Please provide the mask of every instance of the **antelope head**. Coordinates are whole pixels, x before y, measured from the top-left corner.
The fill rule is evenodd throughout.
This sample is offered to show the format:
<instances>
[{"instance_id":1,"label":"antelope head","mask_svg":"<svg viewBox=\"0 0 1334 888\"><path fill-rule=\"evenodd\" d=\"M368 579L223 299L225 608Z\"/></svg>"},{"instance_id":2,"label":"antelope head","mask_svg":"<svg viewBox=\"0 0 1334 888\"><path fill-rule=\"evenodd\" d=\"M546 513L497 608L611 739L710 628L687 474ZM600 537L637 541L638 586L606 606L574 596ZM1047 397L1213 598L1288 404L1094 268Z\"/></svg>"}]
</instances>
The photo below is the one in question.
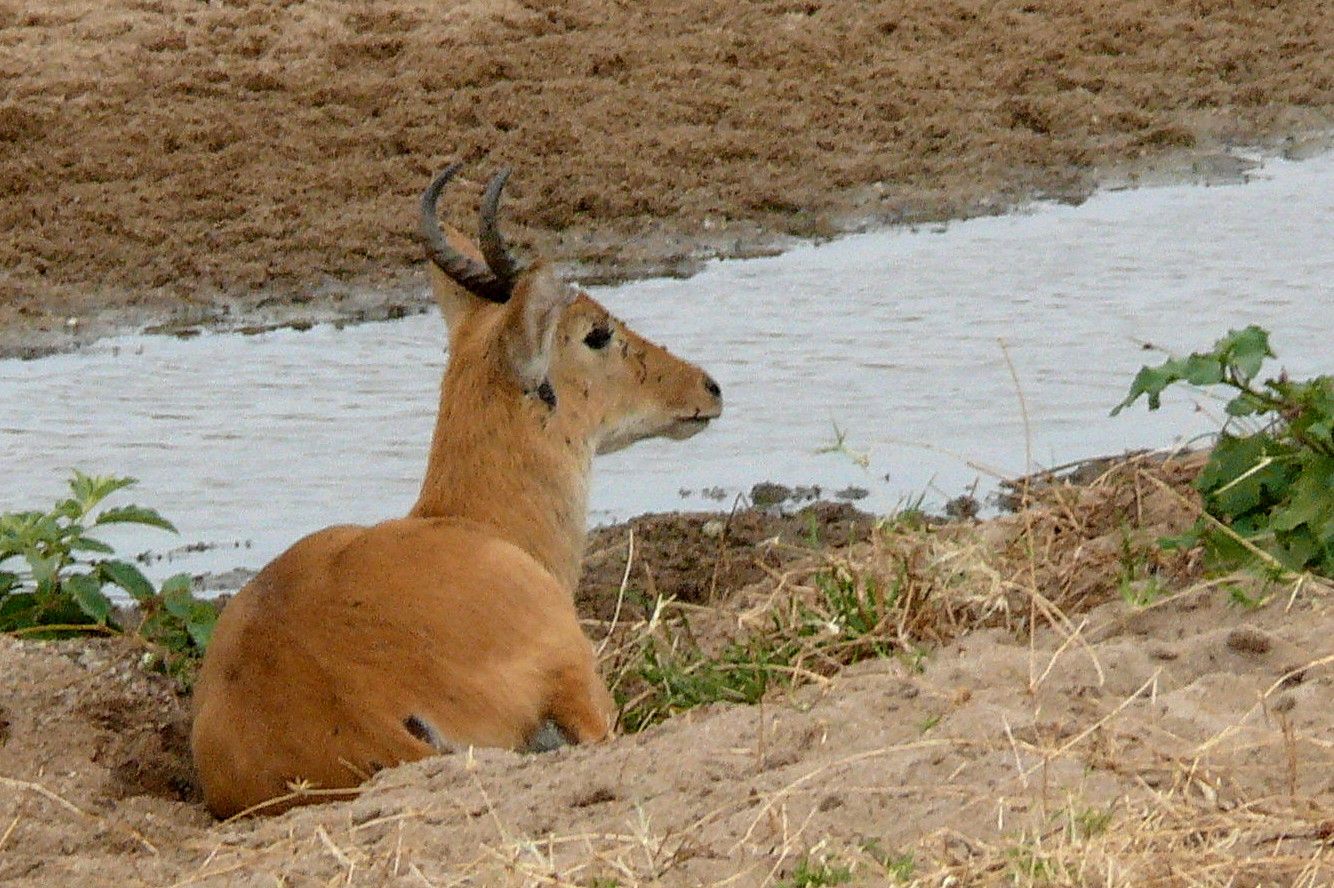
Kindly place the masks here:
<instances>
[{"instance_id":1,"label":"antelope head","mask_svg":"<svg viewBox=\"0 0 1334 888\"><path fill-rule=\"evenodd\" d=\"M491 179L482 197L477 248L455 231L442 229L436 218L439 193L460 168L457 162L443 171L422 194L420 232L433 267L433 289L449 326L451 358L445 385L460 397L524 401L541 426L573 446L585 445L591 452L608 453L649 437L689 438L722 413L721 388L708 374L634 332L590 296L559 279L550 263L540 260L523 267L514 259L496 222L498 204L510 171L502 170Z\"/></svg>"}]
</instances>

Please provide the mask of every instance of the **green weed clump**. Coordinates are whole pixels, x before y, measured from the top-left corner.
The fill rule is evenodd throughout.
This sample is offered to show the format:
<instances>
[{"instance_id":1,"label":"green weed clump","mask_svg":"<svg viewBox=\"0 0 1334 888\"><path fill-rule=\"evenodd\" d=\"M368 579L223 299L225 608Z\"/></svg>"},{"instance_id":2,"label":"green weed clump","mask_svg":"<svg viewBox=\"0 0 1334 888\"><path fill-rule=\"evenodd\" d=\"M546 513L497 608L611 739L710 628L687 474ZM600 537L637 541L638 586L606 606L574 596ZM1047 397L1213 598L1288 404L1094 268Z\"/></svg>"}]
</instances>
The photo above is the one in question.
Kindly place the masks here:
<instances>
[{"instance_id":1,"label":"green weed clump","mask_svg":"<svg viewBox=\"0 0 1334 888\"><path fill-rule=\"evenodd\" d=\"M908 852L887 852L876 839L868 838L859 842L860 850L883 869L885 875L897 883L907 883L911 881L916 869L916 861L914 855Z\"/></svg>"},{"instance_id":2,"label":"green weed clump","mask_svg":"<svg viewBox=\"0 0 1334 888\"><path fill-rule=\"evenodd\" d=\"M852 881L853 875L851 868L847 866L828 861L820 861L807 858L798 862L789 878L780 883L785 888L820 888L845 884Z\"/></svg>"},{"instance_id":3,"label":"green weed clump","mask_svg":"<svg viewBox=\"0 0 1334 888\"><path fill-rule=\"evenodd\" d=\"M692 635L688 620L683 619L676 635L646 635L613 685L631 687L632 693L621 693L620 727L634 733L688 709L715 702L758 704L771 689L790 688L836 672L847 665L870 658L900 656L914 666L920 656L910 625L914 621L907 610L914 602L911 574L903 564L887 578L837 565L814 572L808 579L808 594L791 600L789 606L769 612L764 624L721 646L701 645Z\"/></svg>"},{"instance_id":4,"label":"green weed clump","mask_svg":"<svg viewBox=\"0 0 1334 888\"><path fill-rule=\"evenodd\" d=\"M1125 400L1112 411L1114 415L1144 396L1150 410L1158 409L1162 392L1174 383L1220 387L1230 395L1225 408L1229 418L1195 484L1203 498L1206 512L1185 535L1165 541L1170 547L1187 548L1202 545L1210 564L1221 570L1258 564L1271 569L1311 572L1334 578L1334 376L1322 375L1303 381L1290 380L1285 373L1256 383L1265 360L1274 357L1266 330L1252 325L1217 340L1212 349L1140 369Z\"/></svg>"},{"instance_id":5,"label":"green weed clump","mask_svg":"<svg viewBox=\"0 0 1334 888\"><path fill-rule=\"evenodd\" d=\"M132 478L91 476L75 470L69 482L70 496L57 502L49 511L23 511L0 514L0 632L27 637L52 638L88 633L123 634L107 587L117 587L129 595L138 607L140 619L132 634L151 646L171 672L201 656L208 644L217 614L213 604L193 598L190 577L182 573L165 580L158 589L134 564L116 557L112 547L91 535L97 528L117 524L138 524L176 533L175 527L155 510L135 505L101 507L107 497L136 483Z\"/></svg>"},{"instance_id":6,"label":"green weed clump","mask_svg":"<svg viewBox=\"0 0 1334 888\"><path fill-rule=\"evenodd\" d=\"M683 711L714 702L753 704L759 702L771 687L788 684L796 647L794 643L776 643L766 638L751 638L744 642L729 643L719 656L711 656L693 644L671 647L655 639L646 640L639 662L632 668L633 676L645 688L631 700L621 699L620 728L626 732L635 733Z\"/></svg>"}]
</instances>

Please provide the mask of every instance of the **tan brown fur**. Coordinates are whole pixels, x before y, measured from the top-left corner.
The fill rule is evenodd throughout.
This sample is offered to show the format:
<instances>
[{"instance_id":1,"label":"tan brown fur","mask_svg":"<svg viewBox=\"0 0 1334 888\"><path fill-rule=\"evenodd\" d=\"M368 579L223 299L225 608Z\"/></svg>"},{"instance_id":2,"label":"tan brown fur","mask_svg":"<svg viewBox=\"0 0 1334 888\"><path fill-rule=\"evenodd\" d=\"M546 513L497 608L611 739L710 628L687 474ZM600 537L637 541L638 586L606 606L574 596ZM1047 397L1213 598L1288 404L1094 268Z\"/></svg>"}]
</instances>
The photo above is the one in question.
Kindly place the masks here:
<instances>
[{"instance_id":1,"label":"tan brown fur","mask_svg":"<svg viewBox=\"0 0 1334 888\"><path fill-rule=\"evenodd\" d=\"M290 794L293 784L329 790L353 787L374 771L440 751L404 726L411 716L430 726L448 748L470 745L525 748L549 720L571 742L594 742L608 737L615 712L572 604L585 539L587 482L592 456L652 436L687 437L721 412L719 390L703 372L633 333L586 294L569 292L541 261L521 275L507 304L485 303L433 268L432 285L449 327L450 351L425 481L410 516L369 527L335 526L302 539L263 570L223 611L197 684L192 750L209 809L223 818ZM557 400L554 408L529 388L537 371L544 371ZM590 349L584 338L599 325L614 333L604 349ZM450 243L474 258L481 254L455 232L448 232ZM323 795L266 805L266 814Z\"/></svg>"}]
</instances>

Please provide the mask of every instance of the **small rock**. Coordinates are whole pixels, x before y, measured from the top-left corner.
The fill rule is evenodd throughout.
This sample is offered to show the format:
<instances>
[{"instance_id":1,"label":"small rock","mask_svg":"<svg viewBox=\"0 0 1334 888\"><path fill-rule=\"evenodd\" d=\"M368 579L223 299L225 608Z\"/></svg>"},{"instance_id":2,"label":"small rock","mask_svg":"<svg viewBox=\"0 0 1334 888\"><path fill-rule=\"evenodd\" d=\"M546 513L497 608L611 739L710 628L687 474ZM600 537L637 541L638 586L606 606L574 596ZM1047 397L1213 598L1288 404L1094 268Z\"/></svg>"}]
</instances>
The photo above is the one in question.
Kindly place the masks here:
<instances>
[{"instance_id":1,"label":"small rock","mask_svg":"<svg viewBox=\"0 0 1334 888\"><path fill-rule=\"evenodd\" d=\"M793 494L792 489L783 485L770 482L760 482L753 486L750 493L750 498L755 508L761 509L780 504L792 498Z\"/></svg>"},{"instance_id":2,"label":"small rock","mask_svg":"<svg viewBox=\"0 0 1334 888\"><path fill-rule=\"evenodd\" d=\"M976 518L980 512L981 506L977 499L970 495L964 494L949 500L944 507L945 513L948 517L958 519L969 519Z\"/></svg>"},{"instance_id":3,"label":"small rock","mask_svg":"<svg viewBox=\"0 0 1334 888\"><path fill-rule=\"evenodd\" d=\"M1228 634L1226 642L1228 648L1241 653L1257 655L1261 655L1270 651L1272 647L1272 640L1265 632L1249 627L1237 627Z\"/></svg>"},{"instance_id":4,"label":"small rock","mask_svg":"<svg viewBox=\"0 0 1334 888\"><path fill-rule=\"evenodd\" d=\"M716 539L722 536L725 529L725 524L722 520L715 519L707 521L702 527L701 530L704 536L711 539Z\"/></svg>"},{"instance_id":5,"label":"small rock","mask_svg":"<svg viewBox=\"0 0 1334 888\"><path fill-rule=\"evenodd\" d=\"M827 812L843 806L844 801L840 796L831 794L823 798L818 805L819 812Z\"/></svg>"},{"instance_id":6,"label":"small rock","mask_svg":"<svg viewBox=\"0 0 1334 888\"><path fill-rule=\"evenodd\" d=\"M372 802L372 803L354 806L349 815L350 820L353 825L359 825L364 824L372 820L385 816L385 807L381 804Z\"/></svg>"},{"instance_id":7,"label":"small rock","mask_svg":"<svg viewBox=\"0 0 1334 888\"><path fill-rule=\"evenodd\" d=\"M1149 647L1148 654L1155 659L1167 661L1176 660L1179 656L1179 652L1168 646L1161 644L1156 644Z\"/></svg>"},{"instance_id":8,"label":"small rock","mask_svg":"<svg viewBox=\"0 0 1334 888\"><path fill-rule=\"evenodd\" d=\"M618 800L619 796L614 790L606 786L599 786L577 794L571 801L569 806L577 808L588 807Z\"/></svg>"}]
</instances>

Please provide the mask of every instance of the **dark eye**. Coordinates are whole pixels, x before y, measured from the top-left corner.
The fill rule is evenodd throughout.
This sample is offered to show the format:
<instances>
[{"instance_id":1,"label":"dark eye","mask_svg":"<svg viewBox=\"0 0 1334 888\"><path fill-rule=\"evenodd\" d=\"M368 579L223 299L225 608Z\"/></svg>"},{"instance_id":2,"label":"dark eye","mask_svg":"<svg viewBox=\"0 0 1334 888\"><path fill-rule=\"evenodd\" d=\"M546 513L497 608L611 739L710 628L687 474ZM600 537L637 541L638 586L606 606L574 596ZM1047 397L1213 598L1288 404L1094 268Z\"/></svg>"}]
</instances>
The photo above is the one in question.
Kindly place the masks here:
<instances>
[{"instance_id":1,"label":"dark eye","mask_svg":"<svg viewBox=\"0 0 1334 888\"><path fill-rule=\"evenodd\" d=\"M612 338L612 332L609 326L600 324L593 327L584 339L584 343L591 349L601 349L606 347Z\"/></svg>"}]
</instances>

